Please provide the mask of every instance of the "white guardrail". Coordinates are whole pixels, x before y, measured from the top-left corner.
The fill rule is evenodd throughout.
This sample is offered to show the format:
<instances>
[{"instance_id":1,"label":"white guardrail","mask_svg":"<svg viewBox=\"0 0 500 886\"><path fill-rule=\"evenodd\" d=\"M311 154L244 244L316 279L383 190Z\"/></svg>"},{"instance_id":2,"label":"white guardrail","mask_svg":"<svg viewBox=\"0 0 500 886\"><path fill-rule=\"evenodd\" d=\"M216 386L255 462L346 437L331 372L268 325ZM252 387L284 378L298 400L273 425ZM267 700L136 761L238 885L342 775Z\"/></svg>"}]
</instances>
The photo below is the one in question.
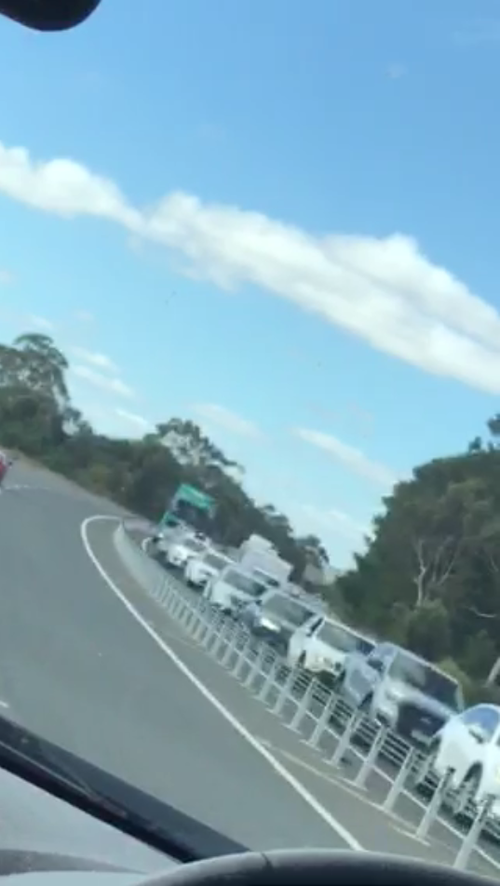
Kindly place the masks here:
<instances>
[{"instance_id":1,"label":"white guardrail","mask_svg":"<svg viewBox=\"0 0 500 886\"><path fill-rule=\"evenodd\" d=\"M145 521L131 520L121 524L114 533L114 542L120 558L141 587L156 601L184 632L272 713L337 771L343 768L348 752L357 760L358 766L350 784L357 789L365 789L370 776L377 775L388 788L379 811L394 815L399 801L410 796L421 810L421 816L412 836L424 841L437 818L462 841L453 866L458 869L465 869L474 850L500 870L500 863L477 845L483 833L500 840L500 824L489 815L494 797L489 797L477 807L469 810L472 823L465 833L440 816L453 796L449 788L451 769L438 781L429 770L429 758L382 724L370 721L302 667L290 667L274 649L251 634L245 626L219 612L198 593L192 591L155 561L128 533L134 530L149 531Z\"/></svg>"}]
</instances>

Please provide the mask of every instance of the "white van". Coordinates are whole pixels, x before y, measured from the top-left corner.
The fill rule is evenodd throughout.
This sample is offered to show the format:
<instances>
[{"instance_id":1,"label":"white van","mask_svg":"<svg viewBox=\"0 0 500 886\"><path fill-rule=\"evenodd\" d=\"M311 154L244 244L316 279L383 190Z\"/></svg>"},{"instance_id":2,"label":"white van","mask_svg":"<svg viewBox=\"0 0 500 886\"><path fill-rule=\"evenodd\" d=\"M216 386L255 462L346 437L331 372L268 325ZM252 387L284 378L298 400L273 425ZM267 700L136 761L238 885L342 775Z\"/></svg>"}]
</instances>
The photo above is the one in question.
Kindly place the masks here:
<instances>
[{"instance_id":1,"label":"white van","mask_svg":"<svg viewBox=\"0 0 500 886\"><path fill-rule=\"evenodd\" d=\"M231 564L223 569L221 573L209 579L203 592L203 598L207 599L210 603L228 614L235 615L248 603L261 597L268 590L267 586L250 572L240 569L238 565Z\"/></svg>"},{"instance_id":2,"label":"white van","mask_svg":"<svg viewBox=\"0 0 500 886\"><path fill-rule=\"evenodd\" d=\"M317 619L312 619L296 631L291 638L288 649L288 663L293 666L299 665L314 673L329 673L333 675L341 675L346 656L354 652L367 656L376 645L374 641L334 619L323 617Z\"/></svg>"}]
</instances>

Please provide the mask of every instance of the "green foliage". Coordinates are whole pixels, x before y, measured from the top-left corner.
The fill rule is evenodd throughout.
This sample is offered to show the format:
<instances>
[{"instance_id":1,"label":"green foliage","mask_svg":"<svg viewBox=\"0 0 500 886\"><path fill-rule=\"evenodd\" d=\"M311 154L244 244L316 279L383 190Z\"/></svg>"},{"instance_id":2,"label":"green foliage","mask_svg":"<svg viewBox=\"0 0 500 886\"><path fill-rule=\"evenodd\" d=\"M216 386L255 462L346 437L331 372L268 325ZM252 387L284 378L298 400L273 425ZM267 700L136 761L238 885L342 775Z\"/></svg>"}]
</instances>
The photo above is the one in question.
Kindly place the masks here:
<instances>
[{"instance_id":1,"label":"green foliage","mask_svg":"<svg viewBox=\"0 0 500 886\"><path fill-rule=\"evenodd\" d=\"M294 577L299 579L308 561L320 563L328 559L320 540L312 535L302 539L295 536L288 519L271 505L259 508L246 493L241 483L243 468L229 458L191 421L176 417L158 425L155 432L147 435L141 440L111 439L96 433L70 401L65 378L68 362L49 336L28 333L17 338L12 345L0 345L0 440L6 448L20 451L93 491L112 498L130 510L153 520L159 519L166 507L167 502L181 482L192 483L216 498L218 505L214 528L217 541L236 546L253 532L270 539L283 557L294 565Z\"/></svg>"},{"instance_id":2,"label":"green foliage","mask_svg":"<svg viewBox=\"0 0 500 886\"><path fill-rule=\"evenodd\" d=\"M491 438L485 445L479 436L470 444L466 453L434 460L415 469L412 478L396 485L391 494L384 499L384 509L374 520L372 537L365 552L356 558L354 567L339 579L339 587L352 618L364 626L385 634L433 661L451 658L468 682L483 683L500 652L500 451L495 440L500 434L500 419L499 415L487 423ZM475 687L467 686L472 694Z\"/></svg>"}]
</instances>

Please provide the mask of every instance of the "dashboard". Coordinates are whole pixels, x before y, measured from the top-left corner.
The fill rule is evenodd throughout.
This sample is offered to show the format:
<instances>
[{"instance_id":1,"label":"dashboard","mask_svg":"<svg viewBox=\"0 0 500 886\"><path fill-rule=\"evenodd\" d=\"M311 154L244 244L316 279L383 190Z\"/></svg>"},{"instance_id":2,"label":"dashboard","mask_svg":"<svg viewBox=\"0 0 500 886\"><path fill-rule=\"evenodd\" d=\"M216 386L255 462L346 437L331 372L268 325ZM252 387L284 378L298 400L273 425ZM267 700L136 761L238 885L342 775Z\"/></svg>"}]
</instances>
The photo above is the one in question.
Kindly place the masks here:
<instances>
[{"instance_id":1,"label":"dashboard","mask_svg":"<svg viewBox=\"0 0 500 886\"><path fill-rule=\"evenodd\" d=\"M86 878L91 878L93 886L99 886L95 875L99 873L112 886L115 880L118 886L137 882L160 871L164 872L179 865L176 860L152 848L7 772L0 770L0 877L21 876L35 886L47 886L49 876L52 883L57 883L56 874L64 872L65 882L83 886Z\"/></svg>"}]
</instances>

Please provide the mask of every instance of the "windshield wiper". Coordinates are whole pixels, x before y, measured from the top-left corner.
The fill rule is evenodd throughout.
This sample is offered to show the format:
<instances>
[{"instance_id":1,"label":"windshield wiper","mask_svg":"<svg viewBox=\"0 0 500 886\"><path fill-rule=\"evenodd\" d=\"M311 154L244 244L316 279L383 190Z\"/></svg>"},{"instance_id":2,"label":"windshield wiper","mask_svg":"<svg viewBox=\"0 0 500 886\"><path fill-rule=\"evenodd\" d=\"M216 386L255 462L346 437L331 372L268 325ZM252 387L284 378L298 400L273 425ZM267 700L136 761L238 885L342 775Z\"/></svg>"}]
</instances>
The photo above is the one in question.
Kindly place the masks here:
<instances>
[{"instance_id":1,"label":"windshield wiper","mask_svg":"<svg viewBox=\"0 0 500 886\"><path fill-rule=\"evenodd\" d=\"M0 768L8 771L49 793L183 863L195 861L216 856L248 851L247 847L234 841L193 818L79 757L0 715Z\"/></svg>"}]
</instances>

